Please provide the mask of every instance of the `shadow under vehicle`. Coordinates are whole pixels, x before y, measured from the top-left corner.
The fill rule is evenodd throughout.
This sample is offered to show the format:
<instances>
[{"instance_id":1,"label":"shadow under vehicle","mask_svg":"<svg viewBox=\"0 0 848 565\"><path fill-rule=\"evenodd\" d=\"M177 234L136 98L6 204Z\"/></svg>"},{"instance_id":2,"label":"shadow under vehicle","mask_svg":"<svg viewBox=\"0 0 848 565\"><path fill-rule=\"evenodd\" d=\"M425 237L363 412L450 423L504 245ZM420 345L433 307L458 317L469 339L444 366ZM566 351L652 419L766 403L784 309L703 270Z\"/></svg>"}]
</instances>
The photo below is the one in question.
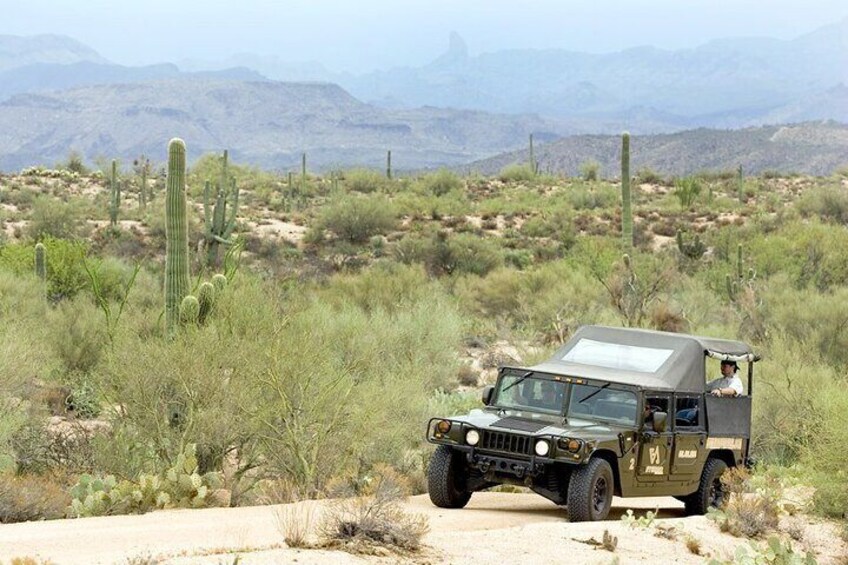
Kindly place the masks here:
<instances>
[{"instance_id":1,"label":"shadow under vehicle","mask_svg":"<svg viewBox=\"0 0 848 565\"><path fill-rule=\"evenodd\" d=\"M687 514L704 514L710 506L720 506L725 494L720 478L727 468L748 464L754 362L760 359L742 342L647 330L585 326L548 361L531 367L500 367L496 384L483 389L483 409L474 409L468 415L430 419L426 439L437 445L428 469L429 496L435 505L446 508L463 508L473 493L504 483L524 486L566 508L571 521L603 520L610 511L612 497L673 496L684 502ZM706 358L747 363L747 396L717 397L706 392Z\"/></svg>"}]
</instances>

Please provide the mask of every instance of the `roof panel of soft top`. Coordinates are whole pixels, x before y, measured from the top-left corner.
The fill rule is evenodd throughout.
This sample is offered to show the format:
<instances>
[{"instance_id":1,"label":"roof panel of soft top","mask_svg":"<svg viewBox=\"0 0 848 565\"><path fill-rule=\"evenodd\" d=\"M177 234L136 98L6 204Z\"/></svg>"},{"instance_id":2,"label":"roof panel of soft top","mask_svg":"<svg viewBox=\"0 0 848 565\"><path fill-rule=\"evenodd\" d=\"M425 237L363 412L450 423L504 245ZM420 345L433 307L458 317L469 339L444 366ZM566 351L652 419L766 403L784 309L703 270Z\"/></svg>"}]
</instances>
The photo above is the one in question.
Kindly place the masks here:
<instances>
[{"instance_id":1,"label":"roof panel of soft top","mask_svg":"<svg viewBox=\"0 0 848 565\"><path fill-rule=\"evenodd\" d=\"M712 356L721 355L741 359L754 359L753 352L747 344L736 341L649 330L595 326L584 326L577 331L574 336L547 361L529 368L530 370L639 386L643 388L692 392L703 392L705 388L705 356L709 351Z\"/></svg>"}]
</instances>

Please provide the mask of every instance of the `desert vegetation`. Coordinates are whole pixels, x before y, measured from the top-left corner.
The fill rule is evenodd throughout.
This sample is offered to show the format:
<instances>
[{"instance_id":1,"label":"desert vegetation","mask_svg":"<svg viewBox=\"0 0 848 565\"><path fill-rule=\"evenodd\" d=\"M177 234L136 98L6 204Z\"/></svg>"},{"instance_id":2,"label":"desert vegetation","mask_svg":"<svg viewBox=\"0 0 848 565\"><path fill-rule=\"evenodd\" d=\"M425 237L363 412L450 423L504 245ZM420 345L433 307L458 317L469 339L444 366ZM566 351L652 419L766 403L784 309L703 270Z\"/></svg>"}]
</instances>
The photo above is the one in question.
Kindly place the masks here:
<instances>
[{"instance_id":1,"label":"desert vegetation","mask_svg":"<svg viewBox=\"0 0 848 565\"><path fill-rule=\"evenodd\" d=\"M105 171L87 171L73 155L66 164L0 176L0 404L0 522L143 511L177 506L232 505L321 497L338 490L369 495L373 476L401 476L411 492L421 492L429 450L422 440L428 414L460 411L477 404L476 388L494 378L492 368L514 356L528 363L544 356L583 324L629 325L747 340L763 355L755 383L753 454L760 464L811 487L810 510L840 520L848 507L848 394L845 390L848 361L848 177L838 173L821 177L744 176L734 171L668 180L642 170L630 184L630 204L623 208L619 181L589 162L579 177L545 176L529 166L511 166L496 177L460 176L447 170L407 176L363 169L322 174L273 174L207 155L185 170L182 218L174 224L178 178L162 147L161 167L104 164ZM739 507L724 514L726 528L744 531L739 517L752 509ZM362 508L339 509L336 533L348 526L344 515ZM396 545L411 549L417 542L397 538Z\"/></svg>"}]
</instances>

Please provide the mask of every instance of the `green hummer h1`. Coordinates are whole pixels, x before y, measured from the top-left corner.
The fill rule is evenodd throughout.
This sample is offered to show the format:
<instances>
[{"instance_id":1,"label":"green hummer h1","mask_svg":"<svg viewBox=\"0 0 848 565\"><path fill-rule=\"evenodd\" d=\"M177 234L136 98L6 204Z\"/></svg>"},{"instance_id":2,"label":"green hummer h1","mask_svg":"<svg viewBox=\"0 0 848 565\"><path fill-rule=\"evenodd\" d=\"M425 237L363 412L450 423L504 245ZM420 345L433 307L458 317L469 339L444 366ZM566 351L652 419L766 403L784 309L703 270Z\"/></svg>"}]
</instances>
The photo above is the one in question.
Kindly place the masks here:
<instances>
[{"instance_id":1,"label":"green hummer h1","mask_svg":"<svg viewBox=\"0 0 848 565\"><path fill-rule=\"evenodd\" d=\"M559 505L567 505L570 521L603 520L610 510L613 495L628 497L671 495L683 501L688 514L703 514L711 506L720 506L725 494L719 477L729 467L747 465L750 435L753 364L759 359L745 343L648 330L585 326L548 361L532 367L501 367L496 384L483 389L483 407L463 416L430 419L427 440L437 445L428 469L429 496L435 505L446 508L464 508L473 493L500 484L524 485ZM720 397L707 393L706 380L707 358L748 363L747 396Z\"/></svg>"}]
</instances>

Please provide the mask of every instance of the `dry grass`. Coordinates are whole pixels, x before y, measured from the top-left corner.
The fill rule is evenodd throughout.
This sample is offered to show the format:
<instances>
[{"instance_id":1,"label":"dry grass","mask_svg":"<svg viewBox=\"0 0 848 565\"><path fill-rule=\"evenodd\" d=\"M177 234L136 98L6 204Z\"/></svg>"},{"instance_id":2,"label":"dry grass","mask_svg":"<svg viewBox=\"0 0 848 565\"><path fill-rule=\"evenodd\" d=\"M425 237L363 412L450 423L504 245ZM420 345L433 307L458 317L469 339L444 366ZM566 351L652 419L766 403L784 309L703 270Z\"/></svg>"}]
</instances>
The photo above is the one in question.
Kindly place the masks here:
<instances>
[{"instance_id":1,"label":"dry grass","mask_svg":"<svg viewBox=\"0 0 848 565\"><path fill-rule=\"evenodd\" d=\"M728 493L727 501L724 508L712 515L718 524L721 531L738 537L751 538L760 538L778 529L781 510L779 503L780 493L776 485L771 484L752 492L747 471L736 467L722 477L722 481Z\"/></svg>"},{"instance_id":2,"label":"dry grass","mask_svg":"<svg viewBox=\"0 0 848 565\"><path fill-rule=\"evenodd\" d=\"M687 536L685 542L686 547L689 552L695 555L702 556L702 549L700 540L692 536Z\"/></svg>"},{"instance_id":3,"label":"dry grass","mask_svg":"<svg viewBox=\"0 0 848 565\"><path fill-rule=\"evenodd\" d=\"M421 548L421 539L430 530L426 516L407 513L400 505L406 493L401 482L397 480L395 473L386 472L377 475L363 491L362 496L337 499L329 503L319 528L327 545L356 553L374 554L376 547L401 552L418 552Z\"/></svg>"},{"instance_id":4,"label":"dry grass","mask_svg":"<svg viewBox=\"0 0 848 565\"><path fill-rule=\"evenodd\" d=\"M289 504L280 507L274 512L278 530L282 535L287 546L291 548L304 548L311 547L310 537L313 530L315 511L314 505L307 501Z\"/></svg>"}]
</instances>

